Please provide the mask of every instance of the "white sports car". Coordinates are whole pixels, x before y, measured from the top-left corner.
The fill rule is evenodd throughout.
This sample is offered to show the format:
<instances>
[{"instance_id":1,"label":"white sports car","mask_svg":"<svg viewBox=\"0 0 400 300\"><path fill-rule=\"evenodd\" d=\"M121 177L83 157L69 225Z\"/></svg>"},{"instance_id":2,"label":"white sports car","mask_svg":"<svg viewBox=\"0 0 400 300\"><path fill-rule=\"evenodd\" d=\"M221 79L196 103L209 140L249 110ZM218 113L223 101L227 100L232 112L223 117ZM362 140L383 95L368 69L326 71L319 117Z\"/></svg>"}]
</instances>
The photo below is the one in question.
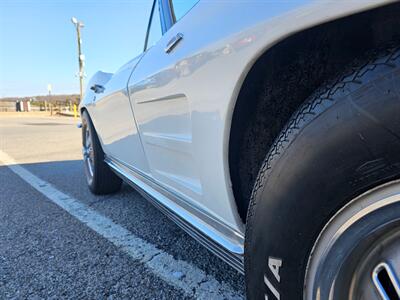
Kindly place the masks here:
<instances>
[{"instance_id":1,"label":"white sports car","mask_svg":"<svg viewBox=\"0 0 400 300\"><path fill-rule=\"evenodd\" d=\"M119 191L122 180L132 185L199 242L246 276L248 299L400 299L400 143L400 2L383 0L260 1L155 0L152 7L143 53L127 63L114 74L99 72L91 79L81 105L83 150L87 181L92 193L103 194Z\"/></svg>"}]
</instances>

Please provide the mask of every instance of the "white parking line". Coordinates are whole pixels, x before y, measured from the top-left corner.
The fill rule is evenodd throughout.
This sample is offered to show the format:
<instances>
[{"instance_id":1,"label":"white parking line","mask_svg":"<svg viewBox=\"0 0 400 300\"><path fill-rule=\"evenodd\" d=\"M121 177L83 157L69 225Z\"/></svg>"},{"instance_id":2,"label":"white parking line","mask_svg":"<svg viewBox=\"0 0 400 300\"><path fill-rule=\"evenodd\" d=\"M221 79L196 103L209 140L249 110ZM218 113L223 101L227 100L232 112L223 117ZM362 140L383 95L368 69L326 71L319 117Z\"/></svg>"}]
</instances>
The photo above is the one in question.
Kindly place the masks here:
<instances>
[{"instance_id":1,"label":"white parking line","mask_svg":"<svg viewBox=\"0 0 400 300\"><path fill-rule=\"evenodd\" d=\"M58 190L49 183L39 178L23 167L7 154L0 150L0 162L2 162L26 182L53 202L90 228L111 242L129 255L134 259L141 262L149 271L169 284L183 291L186 295L201 299L243 299L243 295L239 292L235 291L228 284L218 282L214 277L207 274L195 266L187 262L175 259L169 254L159 249L153 245L138 237L126 229L82 203L76 199Z\"/></svg>"}]
</instances>

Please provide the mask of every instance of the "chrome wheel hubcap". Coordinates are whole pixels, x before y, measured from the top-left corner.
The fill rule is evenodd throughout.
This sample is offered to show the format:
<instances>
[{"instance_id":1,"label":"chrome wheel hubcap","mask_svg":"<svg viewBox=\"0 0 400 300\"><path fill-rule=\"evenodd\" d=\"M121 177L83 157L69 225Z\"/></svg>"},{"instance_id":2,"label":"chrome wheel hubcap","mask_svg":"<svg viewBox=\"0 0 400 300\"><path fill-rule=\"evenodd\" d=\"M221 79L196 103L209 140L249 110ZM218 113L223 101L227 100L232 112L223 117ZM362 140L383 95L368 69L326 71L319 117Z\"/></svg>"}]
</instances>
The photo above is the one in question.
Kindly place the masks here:
<instances>
[{"instance_id":1,"label":"chrome wheel hubcap","mask_svg":"<svg viewBox=\"0 0 400 300\"><path fill-rule=\"evenodd\" d=\"M86 167L87 173L90 179L93 177L94 171L94 155L92 142L92 138L88 126L86 126L84 134L85 134L84 142L83 145L83 149L82 149L84 161Z\"/></svg>"},{"instance_id":2,"label":"chrome wheel hubcap","mask_svg":"<svg viewBox=\"0 0 400 300\"><path fill-rule=\"evenodd\" d=\"M334 216L325 227L317 240L310 257L306 273L304 300L325 299L334 300L338 299L361 300L381 299L386 300L400 300L400 182L394 182L375 189L353 200Z\"/></svg>"},{"instance_id":3,"label":"chrome wheel hubcap","mask_svg":"<svg viewBox=\"0 0 400 300\"><path fill-rule=\"evenodd\" d=\"M378 240L367 250L365 255L361 257L360 261L353 275L351 290L352 299L383 299L385 300L400 299L400 284L399 280L400 270L400 233L398 228L392 230Z\"/></svg>"}]
</instances>

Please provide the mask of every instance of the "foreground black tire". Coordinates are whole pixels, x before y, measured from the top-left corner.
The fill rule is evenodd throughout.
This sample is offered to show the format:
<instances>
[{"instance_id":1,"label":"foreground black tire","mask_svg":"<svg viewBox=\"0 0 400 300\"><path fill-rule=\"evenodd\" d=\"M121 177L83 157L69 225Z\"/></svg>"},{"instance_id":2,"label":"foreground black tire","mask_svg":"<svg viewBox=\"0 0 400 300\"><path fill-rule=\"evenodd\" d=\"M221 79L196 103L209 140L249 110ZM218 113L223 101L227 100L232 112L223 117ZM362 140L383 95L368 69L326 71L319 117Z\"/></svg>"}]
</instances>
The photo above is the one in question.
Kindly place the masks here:
<instances>
[{"instance_id":1,"label":"foreground black tire","mask_svg":"<svg viewBox=\"0 0 400 300\"><path fill-rule=\"evenodd\" d=\"M307 299L316 299L314 294L304 296L305 290L318 283L305 281L307 265L314 258L311 254L313 247L317 249L320 245L318 235L324 236L323 228L335 220L334 215L347 204L361 195L381 185L399 178L400 170L400 52L397 48L376 56L367 63L351 69L333 83L321 88L295 113L272 147L262 166L254 187L247 218L245 253L245 263L247 294L249 299L282 299L286 300ZM385 222L396 223L400 217L400 206L390 208L391 214L386 213L378 218L378 213L371 215L365 224L370 224L369 231L362 235L354 234L347 236L347 243L331 255L342 255L340 261L331 260L326 276L353 254L353 261L358 261L364 254L366 248L355 255L351 252L369 239L375 243L380 243L369 235ZM341 295L334 293L333 299L348 299L349 295L344 287ZM320 290L320 300L328 299L325 287ZM342 274L340 280L351 280L351 274ZM393 246L400 254L400 245ZM383 231L376 238L387 234ZM399 233L400 227L394 227Z\"/></svg>"},{"instance_id":2,"label":"foreground black tire","mask_svg":"<svg viewBox=\"0 0 400 300\"><path fill-rule=\"evenodd\" d=\"M85 173L88 186L92 193L101 195L102 194L107 194L116 192L121 188L122 181L110 168L104 161L105 156L96 132L89 116L85 110L82 114L82 133L83 157Z\"/></svg>"}]
</instances>

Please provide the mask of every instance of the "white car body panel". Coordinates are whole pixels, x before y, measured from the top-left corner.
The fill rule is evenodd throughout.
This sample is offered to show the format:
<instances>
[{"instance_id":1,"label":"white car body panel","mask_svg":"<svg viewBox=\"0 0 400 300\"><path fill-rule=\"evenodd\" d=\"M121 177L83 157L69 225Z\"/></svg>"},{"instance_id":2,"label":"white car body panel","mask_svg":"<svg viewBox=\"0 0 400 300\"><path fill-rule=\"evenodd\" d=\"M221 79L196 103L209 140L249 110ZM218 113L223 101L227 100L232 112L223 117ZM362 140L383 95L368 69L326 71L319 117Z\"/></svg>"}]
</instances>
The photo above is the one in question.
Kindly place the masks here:
<instances>
[{"instance_id":1,"label":"white car body panel","mask_svg":"<svg viewBox=\"0 0 400 300\"><path fill-rule=\"evenodd\" d=\"M100 84L106 87L103 93L95 95L91 90L86 97L88 104L93 106L92 111L90 115L94 124L104 151L108 155L112 155L130 166L134 166L143 172L148 174L150 173L146 157L145 156L133 115L129 102L126 85L133 69L140 60L141 55L132 60L119 69L113 76L107 78L104 73L97 73L104 80L100 82L89 83L89 87L95 83Z\"/></svg>"},{"instance_id":2,"label":"white car body panel","mask_svg":"<svg viewBox=\"0 0 400 300\"><path fill-rule=\"evenodd\" d=\"M226 249L239 255L243 253L244 225L238 214L231 186L228 159L229 134L234 106L242 83L251 67L260 55L283 39L299 31L339 18L387 4L394 1L349 0L323 1L200 1L184 17L171 27L155 45L146 51L138 64L133 63L115 74L105 86L106 90L104 98L91 103L89 93L82 104L92 117L107 155L132 167L125 166L124 172L128 173L135 170L140 174L147 176L148 182L140 182L139 176L134 178L136 185L154 194L158 191L148 184L155 184L168 193L161 195L153 195L204 234ZM164 50L167 44L178 33L183 33L183 39L175 49L168 54ZM176 205L175 197L187 203L195 212ZM202 220L206 214L214 222ZM130 140L126 144L122 143L124 139ZM95 77L91 82L97 82Z\"/></svg>"}]
</instances>

